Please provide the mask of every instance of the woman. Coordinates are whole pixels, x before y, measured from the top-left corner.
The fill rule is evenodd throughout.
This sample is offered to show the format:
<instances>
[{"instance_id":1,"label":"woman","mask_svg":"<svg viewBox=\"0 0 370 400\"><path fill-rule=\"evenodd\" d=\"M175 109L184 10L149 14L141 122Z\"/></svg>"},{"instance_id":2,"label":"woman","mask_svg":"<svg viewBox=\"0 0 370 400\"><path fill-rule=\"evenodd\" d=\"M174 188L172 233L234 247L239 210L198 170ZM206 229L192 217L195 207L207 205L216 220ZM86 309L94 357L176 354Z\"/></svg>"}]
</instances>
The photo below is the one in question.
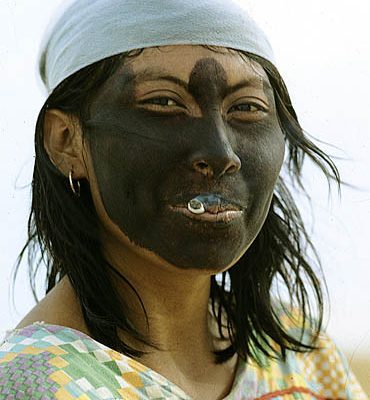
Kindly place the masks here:
<instances>
[{"instance_id":1,"label":"woman","mask_svg":"<svg viewBox=\"0 0 370 400\"><path fill-rule=\"evenodd\" d=\"M215 0L180 1L77 0L63 13L48 34L41 53L40 73L50 94L38 118L35 141L36 154L28 244L31 262L36 258L38 245L48 269L47 295L8 335L0 348L0 398L113 399L313 399L367 399L339 351L322 330L322 294L318 278L306 258L304 243L311 245L295 204L280 174L286 150L289 172L301 186L300 175L305 153L340 186L339 173L329 157L303 134L283 82L273 63L273 54L267 39L238 3ZM281 281L289 291L288 302L280 301L272 289Z\"/></svg>"}]
</instances>

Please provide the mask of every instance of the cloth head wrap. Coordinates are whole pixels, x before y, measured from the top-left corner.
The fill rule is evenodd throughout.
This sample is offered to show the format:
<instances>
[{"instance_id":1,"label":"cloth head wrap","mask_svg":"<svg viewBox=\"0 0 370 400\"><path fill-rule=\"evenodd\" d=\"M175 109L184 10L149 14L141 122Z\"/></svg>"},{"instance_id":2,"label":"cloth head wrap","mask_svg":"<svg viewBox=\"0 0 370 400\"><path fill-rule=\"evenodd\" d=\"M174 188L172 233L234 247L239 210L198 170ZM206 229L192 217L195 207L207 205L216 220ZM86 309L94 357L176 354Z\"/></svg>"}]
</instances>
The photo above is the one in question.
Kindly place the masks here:
<instances>
[{"instance_id":1,"label":"cloth head wrap","mask_svg":"<svg viewBox=\"0 0 370 400\"><path fill-rule=\"evenodd\" d=\"M203 44L227 47L252 53L274 62L274 57L271 47L265 35L248 14L244 7L235 0L75 0L62 14L45 36L41 50L39 66L41 77L49 93L53 91L63 80L83 68L105 58L131 50L157 46L185 44Z\"/></svg>"}]
</instances>

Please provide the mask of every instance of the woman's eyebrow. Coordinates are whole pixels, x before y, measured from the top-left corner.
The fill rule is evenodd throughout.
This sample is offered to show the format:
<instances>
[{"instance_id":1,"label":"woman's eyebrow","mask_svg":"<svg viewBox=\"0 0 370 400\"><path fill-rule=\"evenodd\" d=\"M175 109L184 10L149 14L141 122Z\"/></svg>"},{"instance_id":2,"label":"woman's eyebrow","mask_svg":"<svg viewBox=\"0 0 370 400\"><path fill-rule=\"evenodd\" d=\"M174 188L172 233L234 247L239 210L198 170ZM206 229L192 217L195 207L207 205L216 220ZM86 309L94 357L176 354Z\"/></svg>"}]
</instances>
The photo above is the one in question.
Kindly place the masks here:
<instances>
[{"instance_id":1,"label":"woman's eyebrow","mask_svg":"<svg viewBox=\"0 0 370 400\"><path fill-rule=\"evenodd\" d=\"M235 84L227 87L224 92L224 97L225 97L234 92L245 87L251 87L257 89L262 89L267 95L267 91L271 88L270 83L270 82L265 79L265 78L261 76L255 77L257 76L254 76L247 79L242 80Z\"/></svg>"},{"instance_id":2,"label":"woman's eyebrow","mask_svg":"<svg viewBox=\"0 0 370 400\"><path fill-rule=\"evenodd\" d=\"M141 82L159 80L165 80L173 82L177 84L187 90L188 90L188 83L181 79L182 78L177 77L165 72L165 71L158 69L145 69L134 76L135 81L137 82Z\"/></svg>"},{"instance_id":3,"label":"woman's eyebrow","mask_svg":"<svg viewBox=\"0 0 370 400\"><path fill-rule=\"evenodd\" d=\"M135 80L137 83L142 82L158 80L165 80L170 81L182 87L188 91L188 83L178 77L172 75L161 69L155 68L147 68L132 76L126 83L129 81ZM236 91L245 87L252 87L258 89L262 89L266 92L270 87L270 83L262 76L254 76L242 80L235 84L227 87L224 92L224 97Z\"/></svg>"}]
</instances>

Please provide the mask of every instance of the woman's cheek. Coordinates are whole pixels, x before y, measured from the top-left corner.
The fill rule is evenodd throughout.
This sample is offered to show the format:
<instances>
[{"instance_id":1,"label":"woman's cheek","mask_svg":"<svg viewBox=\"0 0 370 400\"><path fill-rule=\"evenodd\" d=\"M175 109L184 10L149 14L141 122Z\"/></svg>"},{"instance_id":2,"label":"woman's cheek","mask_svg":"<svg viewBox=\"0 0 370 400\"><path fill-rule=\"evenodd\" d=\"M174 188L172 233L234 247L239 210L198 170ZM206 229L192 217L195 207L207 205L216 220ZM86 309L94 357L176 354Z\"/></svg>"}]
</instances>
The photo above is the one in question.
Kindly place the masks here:
<instances>
[{"instance_id":1,"label":"woman's cheek","mask_svg":"<svg viewBox=\"0 0 370 400\"><path fill-rule=\"evenodd\" d=\"M238 130L237 134L239 138L238 143L237 153L242 162L242 173L247 177L258 181L266 186L274 185L279 174L284 159L285 149L284 137L277 122L271 121L265 121L265 122L246 127L244 130Z\"/></svg>"}]
</instances>

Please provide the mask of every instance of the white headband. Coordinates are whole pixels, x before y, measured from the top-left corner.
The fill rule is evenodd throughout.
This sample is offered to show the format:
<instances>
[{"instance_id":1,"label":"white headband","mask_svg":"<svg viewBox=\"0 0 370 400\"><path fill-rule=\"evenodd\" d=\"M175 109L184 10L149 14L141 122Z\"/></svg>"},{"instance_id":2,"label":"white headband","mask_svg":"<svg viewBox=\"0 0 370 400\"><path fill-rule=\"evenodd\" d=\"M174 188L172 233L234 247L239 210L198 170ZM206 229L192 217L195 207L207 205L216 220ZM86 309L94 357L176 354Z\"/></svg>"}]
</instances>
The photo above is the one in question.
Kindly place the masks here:
<instances>
[{"instance_id":1,"label":"white headband","mask_svg":"<svg viewBox=\"0 0 370 400\"><path fill-rule=\"evenodd\" d=\"M66 9L46 35L41 49L39 65L41 77L49 93L53 91L63 80L83 68L105 58L131 50L163 45L190 44L206 44L232 48L252 53L274 62L273 52L266 36L236 0L76 0Z\"/></svg>"}]
</instances>

